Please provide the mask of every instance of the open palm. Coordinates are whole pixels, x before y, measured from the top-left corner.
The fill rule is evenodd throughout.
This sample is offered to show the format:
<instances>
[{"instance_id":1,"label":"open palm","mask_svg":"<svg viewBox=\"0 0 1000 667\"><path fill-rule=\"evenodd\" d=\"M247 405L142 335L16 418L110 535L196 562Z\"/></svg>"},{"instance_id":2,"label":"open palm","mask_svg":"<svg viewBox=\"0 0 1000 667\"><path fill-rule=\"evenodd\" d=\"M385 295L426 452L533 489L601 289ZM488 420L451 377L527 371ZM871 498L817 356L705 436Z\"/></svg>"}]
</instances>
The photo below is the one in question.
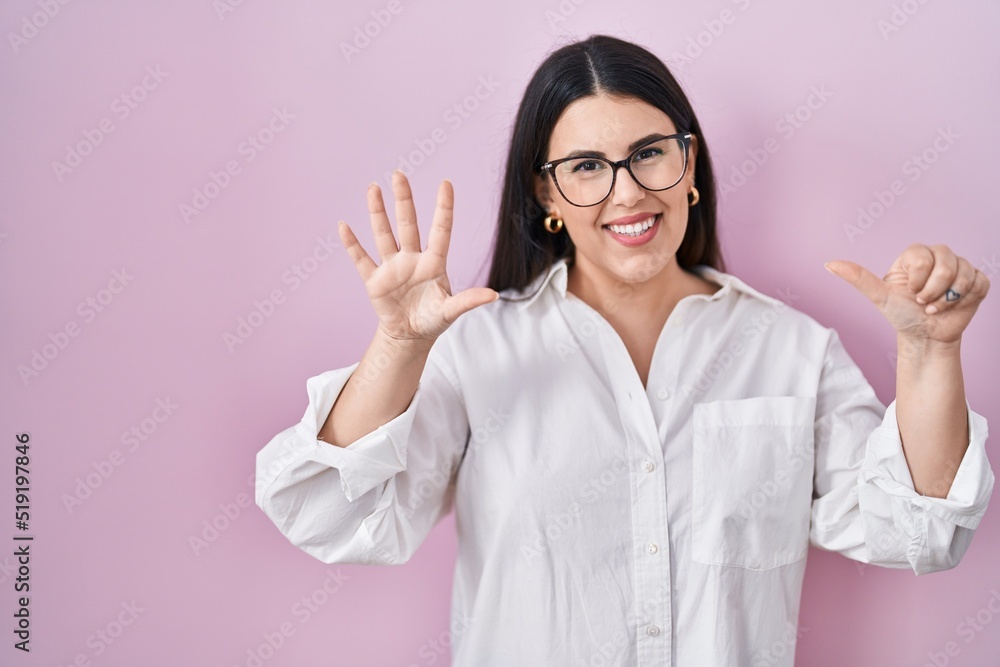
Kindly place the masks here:
<instances>
[{"instance_id":1,"label":"open palm","mask_svg":"<svg viewBox=\"0 0 1000 667\"><path fill-rule=\"evenodd\" d=\"M470 288L453 296L446 272L446 261L452 227L454 197L451 183L445 179L439 188L428 245L425 251L421 251L415 208L409 183L404 174L397 169L393 174L393 185L399 242L397 246L384 205L380 188L374 183L369 186L367 195L371 224L381 263L377 266L361 245L347 223L341 221L338 227L341 239L364 282L367 293L379 320L379 326L386 335L399 342L433 342L462 314L476 307L496 300L498 293L490 288Z\"/></svg>"}]
</instances>

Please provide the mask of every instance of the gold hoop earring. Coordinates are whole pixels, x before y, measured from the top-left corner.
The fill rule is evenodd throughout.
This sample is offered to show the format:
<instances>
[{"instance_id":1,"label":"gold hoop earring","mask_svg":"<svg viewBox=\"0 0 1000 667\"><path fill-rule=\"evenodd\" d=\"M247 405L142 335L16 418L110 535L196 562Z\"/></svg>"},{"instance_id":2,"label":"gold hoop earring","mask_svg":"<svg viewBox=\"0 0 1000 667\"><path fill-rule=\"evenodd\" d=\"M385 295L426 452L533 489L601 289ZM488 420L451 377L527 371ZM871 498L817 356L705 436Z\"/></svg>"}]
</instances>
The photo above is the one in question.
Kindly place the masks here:
<instances>
[{"instance_id":1,"label":"gold hoop earring","mask_svg":"<svg viewBox=\"0 0 1000 667\"><path fill-rule=\"evenodd\" d=\"M700 194L697 189L693 184L689 193L693 194L693 198L689 202L689 206L694 206L699 202L700 198Z\"/></svg>"},{"instance_id":2,"label":"gold hoop earring","mask_svg":"<svg viewBox=\"0 0 1000 667\"><path fill-rule=\"evenodd\" d=\"M554 234L559 233L563 227L563 223L562 219L556 218L555 221L555 227L552 226L553 218L552 216L547 216L544 221L544 226L547 231Z\"/></svg>"}]
</instances>

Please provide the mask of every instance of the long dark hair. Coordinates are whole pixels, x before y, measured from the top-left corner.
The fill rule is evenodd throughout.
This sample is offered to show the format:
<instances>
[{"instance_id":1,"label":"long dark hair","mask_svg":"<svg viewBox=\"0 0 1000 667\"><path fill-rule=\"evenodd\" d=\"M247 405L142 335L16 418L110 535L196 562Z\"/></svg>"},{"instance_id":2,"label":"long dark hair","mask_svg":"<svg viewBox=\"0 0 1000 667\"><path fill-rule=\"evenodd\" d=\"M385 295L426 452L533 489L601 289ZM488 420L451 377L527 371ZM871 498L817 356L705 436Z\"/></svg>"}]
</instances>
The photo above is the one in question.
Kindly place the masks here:
<instances>
[{"instance_id":1,"label":"long dark hair","mask_svg":"<svg viewBox=\"0 0 1000 667\"><path fill-rule=\"evenodd\" d=\"M535 196L534 181L538 166L543 162L554 126L565 108L577 99L601 93L638 98L661 110L673 121L679 132L693 132L697 137L695 180L700 196L699 202L690 208L687 231L676 253L678 264L684 268L702 264L725 271L716 233L716 187L708 147L695 114L681 87L663 62L651 52L638 45L608 35L592 35L586 39L566 45L551 53L529 81L515 120L507 161L492 260L487 286L499 292L510 287L520 292L561 257L572 257L575 248L567 233L552 234L545 230L542 222L548 213Z\"/></svg>"}]
</instances>

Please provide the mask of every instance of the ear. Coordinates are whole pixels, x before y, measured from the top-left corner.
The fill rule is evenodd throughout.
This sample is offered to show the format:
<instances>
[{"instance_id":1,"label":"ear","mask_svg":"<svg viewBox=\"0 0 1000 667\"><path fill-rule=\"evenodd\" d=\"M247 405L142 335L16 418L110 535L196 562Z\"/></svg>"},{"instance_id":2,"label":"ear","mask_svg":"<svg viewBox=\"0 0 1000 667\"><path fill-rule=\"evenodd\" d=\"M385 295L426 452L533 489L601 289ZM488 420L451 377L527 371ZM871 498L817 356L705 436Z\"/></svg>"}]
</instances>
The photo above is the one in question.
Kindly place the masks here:
<instances>
[{"instance_id":1,"label":"ear","mask_svg":"<svg viewBox=\"0 0 1000 667\"><path fill-rule=\"evenodd\" d=\"M544 173L534 175L534 182L535 196L542 205L549 215L558 218L562 217L556 200L553 196L554 191L551 179Z\"/></svg>"}]
</instances>

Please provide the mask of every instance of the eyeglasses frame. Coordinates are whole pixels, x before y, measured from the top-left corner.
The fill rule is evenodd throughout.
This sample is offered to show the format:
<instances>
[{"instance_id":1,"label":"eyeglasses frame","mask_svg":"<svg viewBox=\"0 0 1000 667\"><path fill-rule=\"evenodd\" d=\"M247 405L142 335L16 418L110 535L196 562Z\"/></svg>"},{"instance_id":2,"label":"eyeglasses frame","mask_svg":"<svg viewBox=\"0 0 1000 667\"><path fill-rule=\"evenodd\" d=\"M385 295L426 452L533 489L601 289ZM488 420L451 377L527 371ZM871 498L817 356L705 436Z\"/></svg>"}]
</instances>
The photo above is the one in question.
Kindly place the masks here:
<instances>
[{"instance_id":1,"label":"eyeglasses frame","mask_svg":"<svg viewBox=\"0 0 1000 667\"><path fill-rule=\"evenodd\" d=\"M570 204L577 207L589 207L598 205L604 202L614 189L619 168L625 167L637 185L648 191L657 192L672 188L682 181L687 169L690 145L693 134L689 132L681 132L649 141L638 147L623 160L615 161L596 156L579 155L550 161L544 164L539 168L539 172L548 174L562 197ZM567 161L585 159L601 161L611 166L612 172L612 182L608 192L603 198L594 204L582 205L572 202L563 192L553 171L556 166ZM680 178L673 184L664 188L656 189L648 188L640 183L631 168L631 162L637 153L652 144L667 139L680 139L684 147L684 164Z\"/></svg>"}]
</instances>

